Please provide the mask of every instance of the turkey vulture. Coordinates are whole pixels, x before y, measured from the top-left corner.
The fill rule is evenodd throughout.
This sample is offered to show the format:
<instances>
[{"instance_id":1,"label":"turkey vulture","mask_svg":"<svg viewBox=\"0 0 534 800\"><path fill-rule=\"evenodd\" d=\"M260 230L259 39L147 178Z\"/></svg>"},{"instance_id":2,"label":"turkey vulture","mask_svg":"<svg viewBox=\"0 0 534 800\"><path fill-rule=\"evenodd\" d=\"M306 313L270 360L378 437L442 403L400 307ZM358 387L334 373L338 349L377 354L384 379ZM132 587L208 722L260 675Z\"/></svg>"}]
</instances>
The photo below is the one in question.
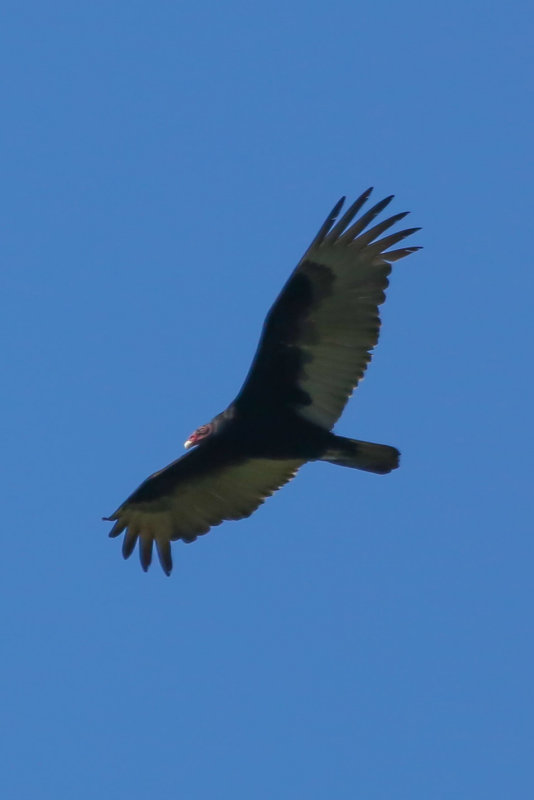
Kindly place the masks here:
<instances>
[{"instance_id":1,"label":"turkey vulture","mask_svg":"<svg viewBox=\"0 0 534 800\"><path fill-rule=\"evenodd\" d=\"M380 322L377 308L384 302L391 263L421 248L388 249L420 229L410 228L379 238L390 227L405 217L407 212L396 214L369 228L370 224L392 199L390 195L352 222L372 192L368 189L337 219L346 198L340 198L290 277L266 317L256 355L241 390L228 408L192 433L185 443L188 453L145 480L107 520L116 521L109 535L115 538L125 531L122 552L125 559L130 556L138 539L141 567L146 571L151 563L154 540L163 570L168 576L172 571L171 541L180 539L189 543L223 521L248 517L269 496L294 477L300 467L309 460L322 460L379 474L388 473L399 465L399 451L393 447L338 436L330 432L365 370L378 339Z\"/></svg>"}]
</instances>

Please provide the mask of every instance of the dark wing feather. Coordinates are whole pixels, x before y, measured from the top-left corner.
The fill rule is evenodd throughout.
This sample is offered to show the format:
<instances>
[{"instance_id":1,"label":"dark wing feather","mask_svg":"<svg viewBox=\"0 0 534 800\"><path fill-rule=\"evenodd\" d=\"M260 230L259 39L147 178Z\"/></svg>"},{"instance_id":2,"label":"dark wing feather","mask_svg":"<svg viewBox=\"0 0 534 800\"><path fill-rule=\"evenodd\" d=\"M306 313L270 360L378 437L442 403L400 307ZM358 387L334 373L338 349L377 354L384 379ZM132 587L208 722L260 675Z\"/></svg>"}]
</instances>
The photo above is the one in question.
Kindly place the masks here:
<instances>
[{"instance_id":1,"label":"dark wing feather","mask_svg":"<svg viewBox=\"0 0 534 800\"><path fill-rule=\"evenodd\" d=\"M256 355L244 385L235 401L237 409L245 413L249 408L275 410L280 406L290 406L303 417L329 430L339 417L351 393L363 375L378 339L380 322L377 308L384 300L391 263L421 248L411 247L385 252L390 247L420 229L412 228L378 239L381 234L404 217L405 213L393 216L364 231L393 198L385 198L353 223L354 219L372 191L368 189L352 204L339 221L335 221L342 205L342 200L334 208L289 279L267 316Z\"/></svg>"},{"instance_id":2,"label":"dark wing feather","mask_svg":"<svg viewBox=\"0 0 534 800\"><path fill-rule=\"evenodd\" d=\"M108 519L116 521L109 535L113 538L125 531L122 550L125 558L130 556L138 539L141 564L146 571L151 561L154 540L162 568L169 575L172 568L170 541L179 539L190 542L224 520L237 520L248 516L270 495L293 477L304 462L300 460L284 460L253 458L238 459L224 453L224 448L207 444L191 451L167 467L148 478Z\"/></svg>"}]
</instances>

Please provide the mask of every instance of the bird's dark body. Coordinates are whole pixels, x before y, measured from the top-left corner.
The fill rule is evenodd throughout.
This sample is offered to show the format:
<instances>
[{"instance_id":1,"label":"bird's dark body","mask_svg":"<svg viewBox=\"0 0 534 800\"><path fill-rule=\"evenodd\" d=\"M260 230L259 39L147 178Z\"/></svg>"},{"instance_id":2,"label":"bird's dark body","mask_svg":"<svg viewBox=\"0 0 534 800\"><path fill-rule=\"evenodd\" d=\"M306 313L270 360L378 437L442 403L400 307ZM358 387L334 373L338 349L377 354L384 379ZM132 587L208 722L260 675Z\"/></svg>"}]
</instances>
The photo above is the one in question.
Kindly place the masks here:
<instances>
[{"instance_id":1,"label":"bird's dark body","mask_svg":"<svg viewBox=\"0 0 534 800\"><path fill-rule=\"evenodd\" d=\"M143 482L109 519L116 521L109 536L115 537L124 531L123 554L128 558L138 540L141 563L146 571L151 561L154 541L164 571L169 575L172 568L170 541L180 539L189 543L222 521L247 517L271 494L292 478L304 463L318 459L383 475L399 466L399 453L394 447L341 437L331 432L355 386L362 377L378 339L380 321L377 309L384 300L392 263L420 248L388 249L418 229L408 229L382 237L382 233L406 215L399 213L371 227L367 227L393 198L387 198L353 221L370 194L369 189L337 220L344 198L336 205L287 282L266 317L256 354L241 390L227 409L192 434L185 447L196 447Z\"/></svg>"},{"instance_id":2,"label":"bird's dark body","mask_svg":"<svg viewBox=\"0 0 534 800\"><path fill-rule=\"evenodd\" d=\"M146 503L166 495L169 490L182 475L192 476L204 474L218 464L225 464L229 456L234 461L245 461L252 458L312 460L320 459L331 445L343 437L338 437L303 419L291 411L286 411L274 420L268 413L241 417L232 404L220 417L227 415L216 435L203 445L202 449L191 450L160 473L158 482L149 477L129 498L126 502Z\"/></svg>"}]
</instances>

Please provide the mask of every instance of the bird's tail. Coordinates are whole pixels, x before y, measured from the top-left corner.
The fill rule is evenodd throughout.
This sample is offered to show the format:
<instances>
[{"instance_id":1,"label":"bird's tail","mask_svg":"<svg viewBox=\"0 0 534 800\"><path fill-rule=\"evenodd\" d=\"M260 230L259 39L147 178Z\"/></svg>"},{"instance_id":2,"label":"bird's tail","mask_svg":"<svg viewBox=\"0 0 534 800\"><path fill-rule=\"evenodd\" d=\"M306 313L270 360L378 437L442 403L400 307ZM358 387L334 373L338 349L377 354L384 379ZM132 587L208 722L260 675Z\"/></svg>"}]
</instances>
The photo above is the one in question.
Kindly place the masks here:
<instances>
[{"instance_id":1,"label":"bird's tail","mask_svg":"<svg viewBox=\"0 0 534 800\"><path fill-rule=\"evenodd\" d=\"M367 442L333 435L332 440L320 459L339 465L359 469L378 474L387 474L398 467L400 454L398 450L392 446Z\"/></svg>"}]
</instances>

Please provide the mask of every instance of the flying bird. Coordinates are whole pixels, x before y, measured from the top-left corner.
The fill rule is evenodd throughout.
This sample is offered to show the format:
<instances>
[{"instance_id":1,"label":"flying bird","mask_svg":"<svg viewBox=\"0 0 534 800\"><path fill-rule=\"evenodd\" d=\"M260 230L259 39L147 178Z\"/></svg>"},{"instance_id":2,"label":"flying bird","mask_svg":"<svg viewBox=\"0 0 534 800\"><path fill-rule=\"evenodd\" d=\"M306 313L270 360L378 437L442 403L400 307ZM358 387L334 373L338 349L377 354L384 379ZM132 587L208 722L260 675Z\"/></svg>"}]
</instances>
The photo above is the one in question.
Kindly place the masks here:
<instances>
[{"instance_id":1,"label":"flying bird","mask_svg":"<svg viewBox=\"0 0 534 800\"><path fill-rule=\"evenodd\" d=\"M342 437L330 432L364 373L379 336L379 305L383 303L392 263L420 249L415 246L389 249L421 228L409 228L382 237L383 233L409 213L400 213L368 227L393 199L389 196L356 218L372 191L368 189L338 218L346 198L341 198L328 216L267 314L254 360L243 385L234 401L212 420L196 429L185 442L186 454L146 479L111 516L104 519L116 522L109 535L114 538L124 532L122 554L128 559L139 540L140 562L146 572L151 562L154 541L163 570L168 576L172 571L171 541L181 539L188 544L223 521L248 517L274 492L293 478L305 462L319 460L383 475L399 466L399 451L391 446Z\"/></svg>"}]
</instances>

